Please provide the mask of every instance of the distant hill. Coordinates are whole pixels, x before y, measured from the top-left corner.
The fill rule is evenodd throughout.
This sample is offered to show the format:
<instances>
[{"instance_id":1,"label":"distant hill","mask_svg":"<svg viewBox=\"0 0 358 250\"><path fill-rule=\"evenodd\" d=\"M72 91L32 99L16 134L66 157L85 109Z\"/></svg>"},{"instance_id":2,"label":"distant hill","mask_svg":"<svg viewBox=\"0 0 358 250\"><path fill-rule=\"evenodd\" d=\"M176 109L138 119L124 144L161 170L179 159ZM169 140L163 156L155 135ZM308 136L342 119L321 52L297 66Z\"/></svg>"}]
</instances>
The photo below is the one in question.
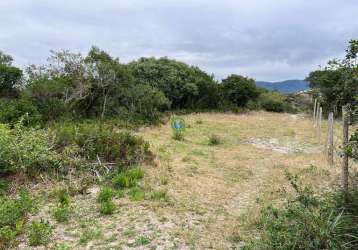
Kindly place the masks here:
<instances>
[{"instance_id":1,"label":"distant hill","mask_svg":"<svg viewBox=\"0 0 358 250\"><path fill-rule=\"evenodd\" d=\"M288 94L289 93L293 93L309 89L309 82L302 80L285 80L287 81L275 82L256 81L256 85L259 87L264 88L271 90L276 90L282 93Z\"/></svg>"}]
</instances>

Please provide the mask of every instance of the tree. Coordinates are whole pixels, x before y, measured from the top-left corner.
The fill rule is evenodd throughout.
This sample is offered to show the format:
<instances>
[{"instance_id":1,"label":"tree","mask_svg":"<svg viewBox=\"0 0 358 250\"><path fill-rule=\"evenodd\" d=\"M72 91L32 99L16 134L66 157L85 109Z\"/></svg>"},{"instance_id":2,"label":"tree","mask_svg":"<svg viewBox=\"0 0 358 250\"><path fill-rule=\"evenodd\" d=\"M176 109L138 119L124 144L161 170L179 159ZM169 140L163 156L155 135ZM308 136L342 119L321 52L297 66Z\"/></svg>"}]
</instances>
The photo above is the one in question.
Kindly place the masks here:
<instances>
[{"instance_id":1,"label":"tree","mask_svg":"<svg viewBox=\"0 0 358 250\"><path fill-rule=\"evenodd\" d=\"M238 75L233 74L222 80L222 84L221 85L224 98L225 99L230 101L238 106L243 107L247 104L249 100L254 99L258 97L260 93L259 89L257 88L254 80L250 78L245 77Z\"/></svg>"},{"instance_id":2,"label":"tree","mask_svg":"<svg viewBox=\"0 0 358 250\"><path fill-rule=\"evenodd\" d=\"M142 113L144 117L151 119L158 110L167 106L167 100L161 91L153 87L144 88L140 83L137 83L126 65L120 63L118 58L114 58L104 51L96 47L92 47L86 56L79 54L71 53L68 51L52 52L48 65L36 66L32 66L28 68L28 86L24 94L37 105L40 112L46 120L51 120L65 114L77 117L98 117L103 118L117 115L125 109L131 112L137 112ZM141 98L143 100L133 100Z\"/></svg>"},{"instance_id":3,"label":"tree","mask_svg":"<svg viewBox=\"0 0 358 250\"><path fill-rule=\"evenodd\" d=\"M13 60L11 56L7 55L0 51L0 98L3 97L8 98L17 97L19 93L18 89L21 84L22 75L22 71L18 68L11 65Z\"/></svg>"},{"instance_id":4,"label":"tree","mask_svg":"<svg viewBox=\"0 0 358 250\"><path fill-rule=\"evenodd\" d=\"M342 110L342 106L355 103L355 96L358 95L358 79L357 75L358 69L356 56L358 49L358 40L351 40L346 51L346 57L341 60L336 59L329 61L327 66L319 70L310 73L306 80L310 82L310 87L316 91L324 110L328 111L332 111L338 114Z\"/></svg>"},{"instance_id":5,"label":"tree","mask_svg":"<svg viewBox=\"0 0 358 250\"><path fill-rule=\"evenodd\" d=\"M196 67L186 65L187 64L166 58L142 58L128 64L130 70L135 78L136 82L147 85L162 91L171 103L171 108L175 109L186 108L211 108L217 106L218 100L217 83L213 80L213 76L209 76L208 74Z\"/></svg>"},{"instance_id":6,"label":"tree","mask_svg":"<svg viewBox=\"0 0 358 250\"><path fill-rule=\"evenodd\" d=\"M13 59L10 55L4 54L1 50L0 52L0 64L3 65L11 66Z\"/></svg>"}]
</instances>

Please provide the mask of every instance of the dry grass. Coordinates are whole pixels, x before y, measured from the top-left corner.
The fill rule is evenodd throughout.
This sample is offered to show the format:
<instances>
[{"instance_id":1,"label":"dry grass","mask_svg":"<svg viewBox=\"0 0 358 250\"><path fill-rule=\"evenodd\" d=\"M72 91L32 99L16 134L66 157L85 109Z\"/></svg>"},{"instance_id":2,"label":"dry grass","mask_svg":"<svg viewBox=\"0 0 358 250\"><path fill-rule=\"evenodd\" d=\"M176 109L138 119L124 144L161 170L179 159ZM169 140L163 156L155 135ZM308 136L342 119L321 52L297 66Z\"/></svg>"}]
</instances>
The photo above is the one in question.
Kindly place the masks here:
<instances>
[{"instance_id":1,"label":"dry grass","mask_svg":"<svg viewBox=\"0 0 358 250\"><path fill-rule=\"evenodd\" d=\"M260 208L264 204L271 202L279 203L283 192L289 191L284 174L287 171L300 174L304 182L312 185L318 189L323 189L336 180L339 167L328 167L322 153L326 127L324 122L320 142L312 125L312 121L302 115L279 114L263 112L255 112L241 115L207 113L182 116L188 125L184 141L173 140L169 124L158 127L141 128L138 133L150 142L152 150L157 156L155 166L144 166L146 174L142 184L146 193L156 190L167 192L170 202L153 201L149 199L134 202L126 198L115 199L118 210L114 215L105 217L98 214L95 199L96 187L87 195L79 195L73 198L75 210L71 223L63 225L56 225L53 244L62 242L74 249L123 249L131 248L144 249L159 247L158 249L227 249L233 247L239 247L248 235L253 233L251 225L256 223ZM251 142L253 138L268 141L274 139L280 147L304 149L287 153L277 152L271 148L261 148ZM213 133L222 139L221 145L209 146L209 138ZM40 211L40 216L49 218L46 206ZM339 124L336 124L336 138L340 132ZM94 230L92 237L86 230ZM89 239L81 241L88 234ZM22 242L20 249L27 244Z\"/></svg>"}]
</instances>

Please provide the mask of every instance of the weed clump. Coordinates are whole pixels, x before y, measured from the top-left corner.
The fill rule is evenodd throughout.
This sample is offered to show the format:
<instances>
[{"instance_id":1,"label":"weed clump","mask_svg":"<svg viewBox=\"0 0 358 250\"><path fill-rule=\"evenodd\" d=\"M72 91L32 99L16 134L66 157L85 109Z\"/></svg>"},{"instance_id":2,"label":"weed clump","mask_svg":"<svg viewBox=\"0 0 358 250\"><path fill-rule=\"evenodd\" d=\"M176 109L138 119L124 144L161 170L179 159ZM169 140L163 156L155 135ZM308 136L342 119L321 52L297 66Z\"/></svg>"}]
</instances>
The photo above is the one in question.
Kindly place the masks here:
<instances>
[{"instance_id":1,"label":"weed clump","mask_svg":"<svg viewBox=\"0 0 358 250\"><path fill-rule=\"evenodd\" d=\"M145 194L143 190L141 188L137 187L134 187L130 189L128 193L131 201L140 201L144 199L145 198Z\"/></svg>"},{"instance_id":2,"label":"weed clump","mask_svg":"<svg viewBox=\"0 0 358 250\"><path fill-rule=\"evenodd\" d=\"M0 155L0 174L6 174L13 173L17 171L23 171L30 174L42 170L47 170L51 168L57 168L61 166L61 156L52 150L53 146L51 139L45 131L32 128L27 128L23 126L21 121L11 129L8 125L0 124L0 146L1 150Z\"/></svg>"},{"instance_id":3,"label":"weed clump","mask_svg":"<svg viewBox=\"0 0 358 250\"><path fill-rule=\"evenodd\" d=\"M137 182L144 177L144 171L140 168L136 167L138 168L134 168L127 171L121 172L113 177L112 179L112 183L114 187L114 188L119 189L124 188L128 188L132 187L137 186Z\"/></svg>"},{"instance_id":4,"label":"weed clump","mask_svg":"<svg viewBox=\"0 0 358 250\"><path fill-rule=\"evenodd\" d=\"M168 195L166 191L152 191L150 195L150 199L156 201L161 201L168 202L169 200L169 199Z\"/></svg>"},{"instance_id":5,"label":"weed clump","mask_svg":"<svg viewBox=\"0 0 358 250\"><path fill-rule=\"evenodd\" d=\"M102 187L99 193L97 198L97 202L100 203L100 206L99 210L101 214L108 215L113 214L113 213L115 209L115 205L112 200L114 195L112 189L108 187Z\"/></svg>"},{"instance_id":6,"label":"weed clump","mask_svg":"<svg viewBox=\"0 0 358 250\"><path fill-rule=\"evenodd\" d=\"M27 190L22 187L19 191L18 198L0 197L0 249L5 249L10 247L14 245L16 236L22 232L26 215L34 208L33 202Z\"/></svg>"},{"instance_id":7,"label":"weed clump","mask_svg":"<svg viewBox=\"0 0 358 250\"><path fill-rule=\"evenodd\" d=\"M179 141L183 141L184 139L184 133L179 131L173 131L172 139L173 138L175 140Z\"/></svg>"},{"instance_id":8,"label":"weed clump","mask_svg":"<svg viewBox=\"0 0 358 250\"><path fill-rule=\"evenodd\" d=\"M45 221L41 219L40 221L33 221L30 226L28 231L27 238L28 236L29 245L32 246L47 245L50 239L50 237L52 232L52 228L48 221Z\"/></svg>"},{"instance_id":9,"label":"weed clump","mask_svg":"<svg viewBox=\"0 0 358 250\"><path fill-rule=\"evenodd\" d=\"M56 206L53 210L52 213L53 213L53 217L59 222L67 222L69 219L71 212L71 200L67 190L65 189L61 189L56 192L58 202Z\"/></svg>"},{"instance_id":10,"label":"weed clump","mask_svg":"<svg viewBox=\"0 0 358 250\"><path fill-rule=\"evenodd\" d=\"M262 231L262 239L254 240L247 245L245 249L325 249L355 249L358 245L357 232L358 234L358 191L352 191L350 202L345 203L340 191L334 191L320 196L315 194L311 188L302 186L298 181L297 176L286 174L297 195L294 199L288 200L283 208L277 208L271 205L262 210L260 222L260 227Z\"/></svg>"},{"instance_id":11,"label":"weed clump","mask_svg":"<svg viewBox=\"0 0 358 250\"><path fill-rule=\"evenodd\" d=\"M213 134L209 137L209 145L218 145L222 143L222 139L217 135Z\"/></svg>"}]
</instances>

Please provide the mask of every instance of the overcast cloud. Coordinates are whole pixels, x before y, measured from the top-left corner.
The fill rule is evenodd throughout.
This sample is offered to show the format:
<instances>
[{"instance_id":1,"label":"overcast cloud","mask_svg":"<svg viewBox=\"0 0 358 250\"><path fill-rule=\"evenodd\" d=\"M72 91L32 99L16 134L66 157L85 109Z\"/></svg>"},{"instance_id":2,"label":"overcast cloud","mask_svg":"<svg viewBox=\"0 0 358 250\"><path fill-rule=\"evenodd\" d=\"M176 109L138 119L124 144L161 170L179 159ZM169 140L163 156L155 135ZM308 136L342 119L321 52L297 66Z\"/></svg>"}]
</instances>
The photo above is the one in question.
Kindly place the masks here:
<instances>
[{"instance_id":1,"label":"overcast cloud","mask_svg":"<svg viewBox=\"0 0 358 250\"><path fill-rule=\"evenodd\" d=\"M69 49L74 52L86 53L92 44L98 46L125 62L141 57L154 56L168 56L202 68L209 73L213 73L218 79L233 73L249 76L259 80L303 79L310 71L325 63L328 59L342 56L348 40L354 38L358 38L358 0L183 0L179 1L165 0L84 0L80 1L52 0L0 0L0 50L12 55L17 65L24 66L30 63L43 63L49 54L49 50Z\"/></svg>"}]
</instances>

